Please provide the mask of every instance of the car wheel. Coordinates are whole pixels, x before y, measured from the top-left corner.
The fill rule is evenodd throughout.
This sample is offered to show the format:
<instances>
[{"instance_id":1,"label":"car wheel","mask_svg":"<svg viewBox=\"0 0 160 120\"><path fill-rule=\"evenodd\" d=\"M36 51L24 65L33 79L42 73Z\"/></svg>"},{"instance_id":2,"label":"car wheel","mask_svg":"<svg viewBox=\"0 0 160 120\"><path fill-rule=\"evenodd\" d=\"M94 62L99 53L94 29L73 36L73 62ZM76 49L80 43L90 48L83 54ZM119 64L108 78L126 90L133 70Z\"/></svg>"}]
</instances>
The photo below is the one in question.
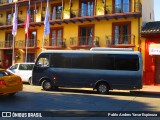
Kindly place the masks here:
<instances>
[{"instance_id":1,"label":"car wheel","mask_svg":"<svg viewBox=\"0 0 160 120\"><path fill-rule=\"evenodd\" d=\"M51 90L52 88L52 83L50 81L46 80L45 79L42 83L42 88L47 91Z\"/></svg>"},{"instance_id":2,"label":"car wheel","mask_svg":"<svg viewBox=\"0 0 160 120\"><path fill-rule=\"evenodd\" d=\"M11 97L15 96L16 92L14 93L9 93L8 95Z\"/></svg>"},{"instance_id":3,"label":"car wheel","mask_svg":"<svg viewBox=\"0 0 160 120\"><path fill-rule=\"evenodd\" d=\"M97 85L97 89L98 93L103 94L105 94L109 92L109 88L108 84L104 83L106 82L102 82Z\"/></svg>"},{"instance_id":4,"label":"car wheel","mask_svg":"<svg viewBox=\"0 0 160 120\"><path fill-rule=\"evenodd\" d=\"M30 77L28 81L28 82L31 86L32 82L32 77Z\"/></svg>"}]
</instances>

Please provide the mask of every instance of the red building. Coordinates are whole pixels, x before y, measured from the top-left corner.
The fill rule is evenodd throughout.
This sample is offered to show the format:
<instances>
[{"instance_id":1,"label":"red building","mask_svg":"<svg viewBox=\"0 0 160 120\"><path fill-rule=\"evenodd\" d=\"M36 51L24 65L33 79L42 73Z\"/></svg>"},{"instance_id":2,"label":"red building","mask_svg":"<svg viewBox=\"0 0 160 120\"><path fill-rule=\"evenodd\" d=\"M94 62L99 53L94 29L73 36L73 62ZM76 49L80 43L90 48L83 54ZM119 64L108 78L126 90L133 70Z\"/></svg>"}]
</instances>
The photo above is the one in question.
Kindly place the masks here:
<instances>
[{"instance_id":1,"label":"red building","mask_svg":"<svg viewBox=\"0 0 160 120\"><path fill-rule=\"evenodd\" d=\"M158 22L149 22L145 24L142 28L142 32L141 34L144 39L145 37L145 41L141 41L143 42L141 45L144 50L143 49L144 59L144 71L143 84L150 85L160 85L160 21L156 21Z\"/></svg>"}]
</instances>

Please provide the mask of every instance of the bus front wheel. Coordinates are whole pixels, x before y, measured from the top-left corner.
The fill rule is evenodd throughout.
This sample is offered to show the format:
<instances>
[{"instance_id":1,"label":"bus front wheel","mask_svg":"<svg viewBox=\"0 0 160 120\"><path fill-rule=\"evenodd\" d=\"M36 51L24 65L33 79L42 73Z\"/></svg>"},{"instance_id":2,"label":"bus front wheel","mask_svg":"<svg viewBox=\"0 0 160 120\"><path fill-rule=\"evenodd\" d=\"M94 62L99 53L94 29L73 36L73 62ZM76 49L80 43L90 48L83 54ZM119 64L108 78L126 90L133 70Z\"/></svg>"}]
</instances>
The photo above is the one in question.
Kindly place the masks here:
<instances>
[{"instance_id":1,"label":"bus front wheel","mask_svg":"<svg viewBox=\"0 0 160 120\"><path fill-rule=\"evenodd\" d=\"M103 94L107 94L109 92L109 88L108 84L104 82L100 82L97 86L97 89L98 93Z\"/></svg>"},{"instance_id":2,"label":"bus front wheel","mask_svg":"<svg viewBox=\"0 0 160 120\"><path fill-rule=\"evenodd\" d=\"M45 79L42 83L42 88L47 91L51 90L52 88L52 83L50 81L46 80Z\"/></svg>"}]
</instances>

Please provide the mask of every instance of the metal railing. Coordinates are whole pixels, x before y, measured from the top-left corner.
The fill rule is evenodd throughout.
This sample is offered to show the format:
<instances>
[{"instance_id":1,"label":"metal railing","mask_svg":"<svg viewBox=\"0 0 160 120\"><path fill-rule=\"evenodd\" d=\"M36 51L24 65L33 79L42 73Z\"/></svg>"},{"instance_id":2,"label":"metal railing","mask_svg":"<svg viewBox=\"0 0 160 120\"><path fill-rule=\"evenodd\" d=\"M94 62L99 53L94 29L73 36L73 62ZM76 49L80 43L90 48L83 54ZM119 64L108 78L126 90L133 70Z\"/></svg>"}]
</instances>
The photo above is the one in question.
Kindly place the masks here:
<instances>
[{"instance_id":1,"label":"metal railing","mask_svg":"<svg viewBox=\"0 0 160 120\"><path fill-rule=\"evenodd\" d=\"M12 19L7 19L6 21L6 25L12 25Z\"/></svg>"},{"instance_id":2,"label":"metal railing","mask_svg":"<svg viewBox=\"0 0 160 120\"><path fill-rule=\"evenodd\" d=\"M13 43L12 45L13 41L14 40L9 40L7 41L0 41L0 48L4 48L8 49L9 48L13 48Z\"/></svg>"},{"instance_id":3,"label":"metal railing","mask_svg":"<svg viewBox=\"0 0 160 120\"><path fill-rule=\"evenodd\" d=\"M0 4L12 3L14 1L12 0L0 0Z\"/></svg>"},{"instance_id":4,"label":"metal railing","mask_svg":"<svg viewBox=\"0 0 160 120\"><path fill-rule=\"evenodd\" d=\"M30 15L30 22L35 22L35 15Z\"/></svg>"},{"instance_id":5,"label":"metal railing","mask_svg":"<svg viewBox=\"0 0 160 120\"><path fill-rule=\"evenodd\" d=\"M120 13L135 12L142 12L142 7L141 3L137 2L135 2L133 8L130 4L132 3L127 4L111 5L102 6L102 9L104 9L104 14L109 14ZM94 14L94 9L89 9L91 10L85 9L72 9L71 12L70 17L73 18L78 17L89 16L93 16ZM101 10L99 9L101 8L97 9L95 10L97 11Z\"/></svg>"},{"instance_id":6,"label":"metal railing","mask_svg":"<svg viewBox=\"0 0 160 120\"><path fill-rule=\"evenodd\" d=\"M78 17L91 16L95 15L94 14L94 9L89 9L91 10L85 9L78 9L76 10L72 10L71 13L71 18Z\"/></svg>"},{"instance_id":7,"label":"metal railing","mask_svg":"<svg viewBox=\"0 0 160 120\"><path fill-rule=\"evenodd\" d=\"M48 38L50 39L45 39L44 46L45 47L65 47L65 41L67 41L63 38L55 38L57 39L53 38Z\"/></svg>"},{"instance_id":8,"label":"metal railing","mask_svg":"<svg viewBox=\"0 0 160 120\"><path fill-rule=\"evenodd\" d=\"M4 21L0 23L0 26L8 25L12 25L13 24L12 21L13 17L12 19L7 19L6 22ZM24 23L24 22L26 18L24 17L18 17L18 24Z\"/></svg>"},{"instance_id":9,"label":"metal railing","mask_svg":"<svg viewBox=\"0 0 160 120\"><path fill-rule=\"evenodd\" d=\"M135 35L129 34L131 35L119 35L111 36L113 35L106 36L105 40L106 38L106 42L107 46L112 45L123 45L121 44L128 45L126 44L131 45L135 45Z\"/></svg>"},{"instance_id":10,"label":"metal railing","mask_svg":"<svg viewBox=\"0 0 160 120\"><path fill-rule=\"evenodd\" d=\"M51 14L50 12L50 20L61 19L62 19L62 12L56 12L54 15L53 11Z\"/></svg>"},{"instance_id":11,"label":"metal railing","mask_svg":"<svg viewBox=\"0 0 160 120\"><path fill-rule=\"evenodd\" d=\"M4 4L16 2L12 0L0 0L0 4ZM23 0L16 0L19 1L25 1Z\"/></svg>"},{"instance_id":12,"label":"metal railing","mask_svg":"<svg viewBox=\"0 0 160 120\"><path fill-rule=\"evenodd\" d=\"M142 7L141 3L137 2L134 4L134 7L131 6L129 2L129 4L125 4L111 5L106 5L105 8L105 14L121 13L130 12L141 12L142 11Z\"/></svg>"},{"instance_id":13,"label":"metal railing","mask_svg":"<svg viewBox=\"0 0 160 120\"><path fill-rule=\"evenodd\" d=\"M79 37L70 37L70 45L73 46L82 46L86 45L87 46L99 46L99 37L95 36L90 37L92 36L81 36Z\"/></svg>"},{"instance_id":14,"label":"metal railing","mask_svg":"<svg viewBox=\"0 0 160 120\"><path fill-rule=\"evenodd\" d=\"M28 42L27 47L33 47L31 48L38 47L39 43L39 40L32 39L28 39L27 44ZM15 42L15 47L18 48L25 48L26 46L26 40L19 40Z\"/></svg>"},{"instance_id":15,"label":"metal railing","mask_svg":"<svg viewBox=\"0 0 160 120\"><path fill-rule=\"evenodd\" d=\"M20 16L22 17L18 17L18 24L24 23L26 19L26 17L24 16Z\"/></svg>"}]
</instances>

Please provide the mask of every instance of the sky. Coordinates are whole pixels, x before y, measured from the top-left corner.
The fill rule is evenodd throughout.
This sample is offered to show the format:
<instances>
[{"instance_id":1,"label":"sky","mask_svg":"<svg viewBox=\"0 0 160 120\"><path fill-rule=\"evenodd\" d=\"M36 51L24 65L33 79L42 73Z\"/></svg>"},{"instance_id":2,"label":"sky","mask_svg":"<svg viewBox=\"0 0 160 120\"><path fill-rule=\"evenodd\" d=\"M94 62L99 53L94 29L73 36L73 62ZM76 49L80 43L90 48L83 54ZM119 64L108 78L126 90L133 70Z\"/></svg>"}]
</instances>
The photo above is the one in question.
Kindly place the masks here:
<instances>
[{"instance_id":1,"label":"sky","mask_svg":"<svg viewBox=\"0 0 160 120\"><path fill-rule=\"evenodd\" d=\"M154 0L154 9L155 21L160 21L160 0Z\"/></svg>"}]
</instances>

